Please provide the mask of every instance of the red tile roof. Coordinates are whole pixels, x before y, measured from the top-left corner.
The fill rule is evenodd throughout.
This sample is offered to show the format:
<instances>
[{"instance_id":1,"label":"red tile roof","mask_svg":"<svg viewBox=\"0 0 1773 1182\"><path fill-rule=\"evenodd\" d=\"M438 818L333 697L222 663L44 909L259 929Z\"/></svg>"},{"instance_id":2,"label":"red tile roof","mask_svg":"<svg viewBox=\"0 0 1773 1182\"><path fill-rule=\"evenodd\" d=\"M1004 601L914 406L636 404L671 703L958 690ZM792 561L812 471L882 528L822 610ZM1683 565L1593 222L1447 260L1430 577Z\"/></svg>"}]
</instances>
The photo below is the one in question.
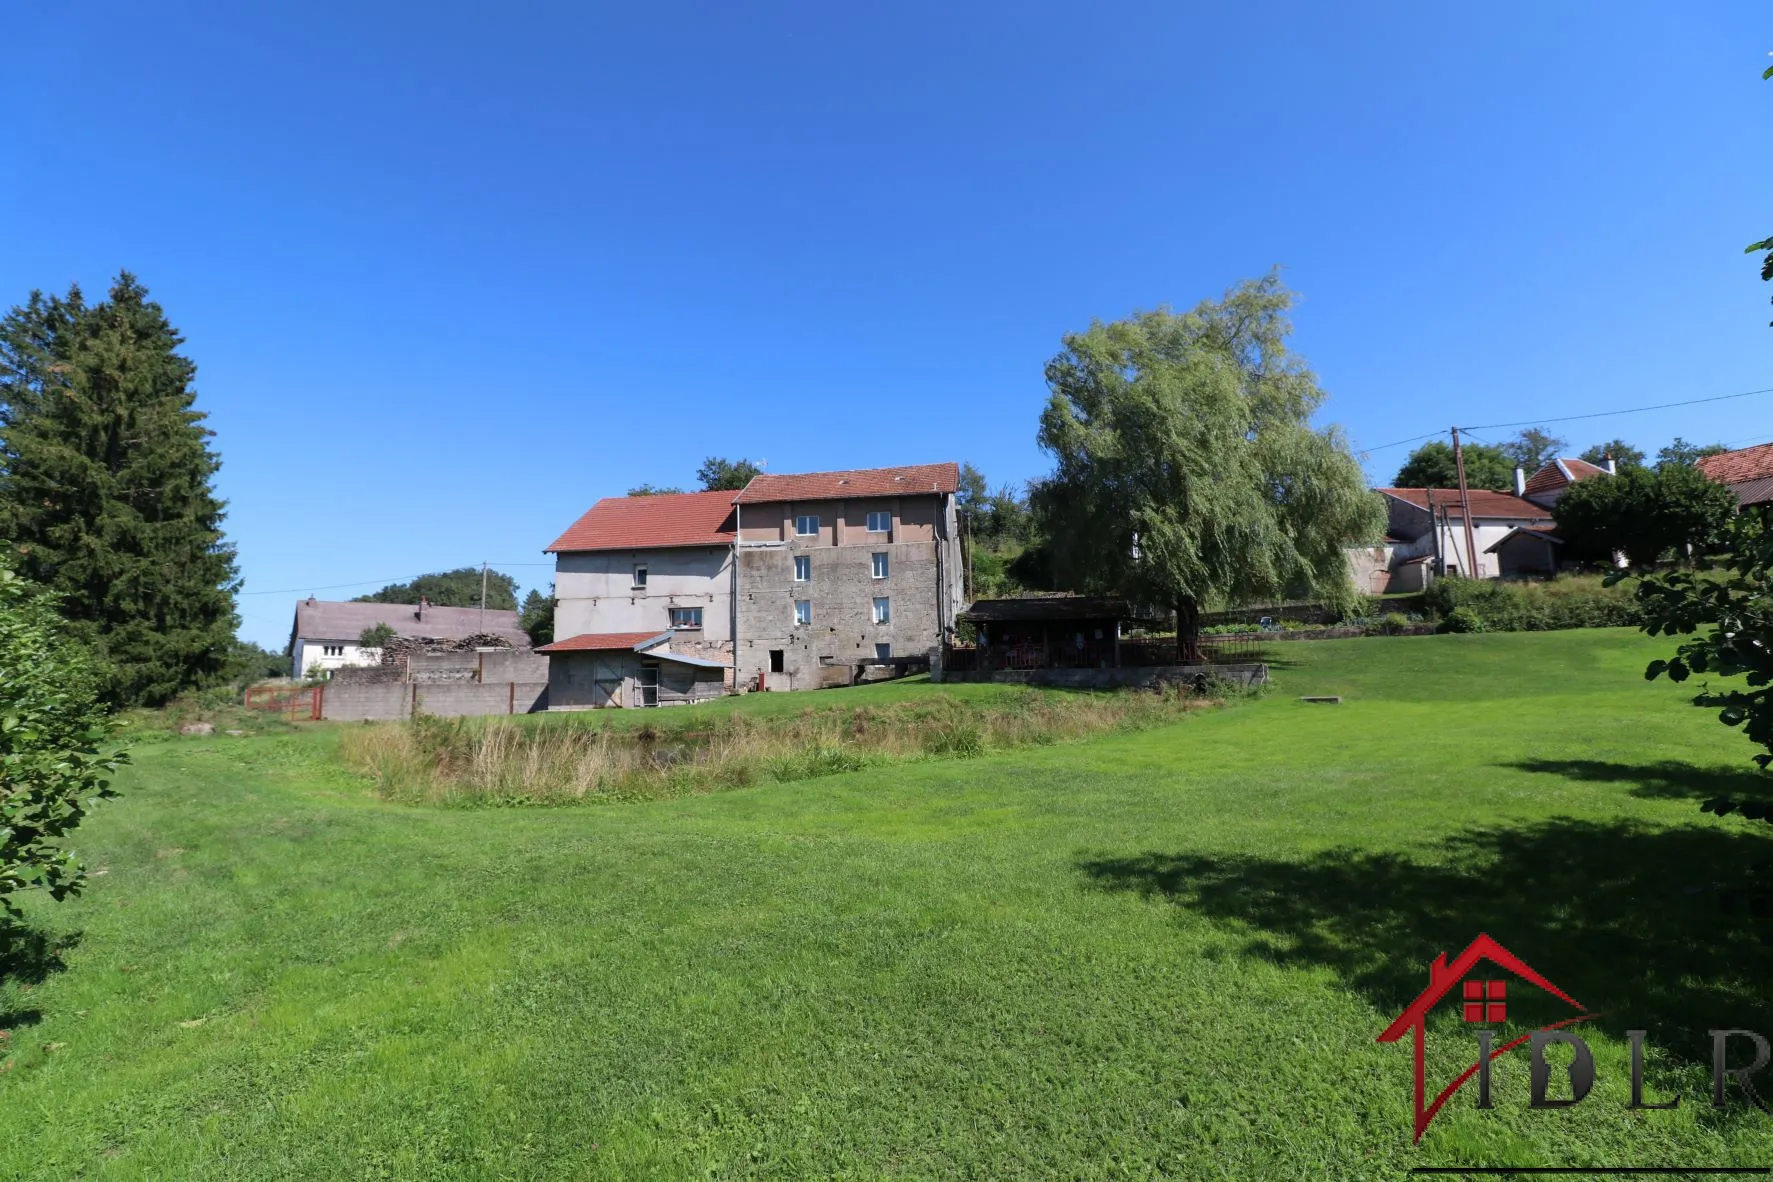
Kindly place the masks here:
<instances>
[{"instance_id":1,"label":"red tile roof","mask_svg":"<svg viewBox=\"0 0 1773 1182\"><path fill-rule=\"evenodd\" d=\"M535 650L540 653L555 653L632 650L641 643L658 637L663 633L656 631L580 634L564 640L559 640Z\"/></svg>"},{"instance_id":2,"label":"red tile roof","mask_svg":"<svg viewBox=\"0 0 1773 1182\"><path fill-rule=\"evenodd\" d=\"M1716 481L1730 485L1773 477L1773 442L1710 456L1699 460L1696 466L1706 475Z\"/></svg>"},{"instance_id":3,"label":"red tile roof","mask_svg":"<svg viewBox=\"0 0 1773 1182\"><path fill-rule=\"evenodd\" d=\"M1551 521L1551 511L1514 494L1484 490L1469 490L1469 496L1473 516L1521 520ZM1428 509L1428 493L1433 492L1434 507L1437 512L1444 508L1454 517L1460 516L1460 495L1456 489L1382 488L1375 491L1395 497L1423 509Z\"/></svg>"},{"instance_id":4,"label":"red tile roof","mask_svg":"<svg viewBox=\"0 0 1773 1182\"><path fill-rule=\"evenodd\" d=\"M1577 458L1560 458L1548 462L1525 482L1525 493L1530 494L1550 491L1593 476L1609 474L1605 468Z\"/></svg>"},{"instance_id":5,"label":"red tile roof","mask_svg":"<svg viewBox=\"0 0 1773 1182\"><path fill-rule=\"evenodd\" d=\"M731 490L636 497L603 498L545 550L551 553L719 545L730 544L734 536Z\"/></svg>"},{"instance_id":6,"label":"red tile roof","mask_svg":"<svg viewBox=\"0 0 1773 1182\"><path fill-rule=\"evenodd\" d=\"M955 493L958 488L958 464L948 463L800 474L759 474L737 495L736 502L742 504L833 499L848 497L893 496L917 493Z\"/></svg>"}]
</instances>

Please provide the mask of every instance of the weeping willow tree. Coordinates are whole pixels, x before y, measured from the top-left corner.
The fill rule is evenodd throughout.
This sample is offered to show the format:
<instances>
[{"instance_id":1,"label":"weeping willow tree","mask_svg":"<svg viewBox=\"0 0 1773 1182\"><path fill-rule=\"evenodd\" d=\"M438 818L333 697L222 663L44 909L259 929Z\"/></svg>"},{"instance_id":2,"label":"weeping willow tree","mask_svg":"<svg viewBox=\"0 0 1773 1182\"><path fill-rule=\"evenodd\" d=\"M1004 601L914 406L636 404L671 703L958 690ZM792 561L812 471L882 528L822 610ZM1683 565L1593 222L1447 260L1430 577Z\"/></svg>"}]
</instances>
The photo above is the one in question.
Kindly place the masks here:
<instances>
[{"instance_id":1,"label":"weeping willow tree","mask_svg":"<svg viewBox=\"0 0 1773 1182\"><path fill-rule=\"evenodd\" d=\"M1347 545L1375 540L1384 532L1384 512L1338 427L1314 428L1309 421L1326 397L1310 371L1285 349L1291 295L1272 273L1180 314L1161 309L1071 335L1045 369L1051 396L1041 418L1038 442L1057 461L1053 474L1035 489L1034 501L1061 583L1079 590L1123 595L1176 610L1179 660L1198 660L1199 613L1204 602L1253 603L1296 593L1347 606L1356 596L1345 553Z\"/></svg>"}]
</instances>

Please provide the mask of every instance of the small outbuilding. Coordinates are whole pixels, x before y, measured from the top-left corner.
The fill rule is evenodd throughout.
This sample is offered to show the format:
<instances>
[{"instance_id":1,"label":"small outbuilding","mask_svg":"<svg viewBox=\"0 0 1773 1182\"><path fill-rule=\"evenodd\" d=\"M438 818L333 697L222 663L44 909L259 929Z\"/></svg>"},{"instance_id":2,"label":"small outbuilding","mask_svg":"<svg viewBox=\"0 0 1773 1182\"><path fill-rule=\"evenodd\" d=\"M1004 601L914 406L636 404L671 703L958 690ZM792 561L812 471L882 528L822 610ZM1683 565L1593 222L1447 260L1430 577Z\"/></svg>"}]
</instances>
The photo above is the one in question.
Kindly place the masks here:
<instances>
[{"instance_id":1,"label":"small outbuilding","mask_svg":"<svg viewBox=\"0 0 1773 1182\"><path fill-rule=\"evenodd\" d=\"M651 707L688 704L720 697L726 693L729 669L725 663L694 654L674 652L671 647L676 631L638 632L580 634L536 650L550 657L548 705L549 710L580 710L611 707Z\"/></svg>"}]
</instances>

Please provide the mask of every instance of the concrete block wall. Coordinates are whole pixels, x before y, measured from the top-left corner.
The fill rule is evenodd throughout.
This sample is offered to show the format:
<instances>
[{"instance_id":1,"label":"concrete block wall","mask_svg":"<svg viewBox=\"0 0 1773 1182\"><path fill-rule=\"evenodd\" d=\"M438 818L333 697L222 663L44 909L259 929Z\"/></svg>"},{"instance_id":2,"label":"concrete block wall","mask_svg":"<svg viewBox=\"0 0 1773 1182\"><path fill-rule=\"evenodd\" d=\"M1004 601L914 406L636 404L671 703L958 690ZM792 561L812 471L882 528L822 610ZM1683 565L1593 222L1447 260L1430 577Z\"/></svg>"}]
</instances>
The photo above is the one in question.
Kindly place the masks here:
<instances>
[{"instance_id":1,"label":"concrete block wall","mask_svg":"<svg viewBox=\"0 0 1773 1182\"><path fill-rule=\"evenodd\" d=\"M547 682L466 683L460 682L428 683L328 683L322 697L323 718L336 721L399 720L420 712L440 717L458 717L527 713L546 708Z\"/></svg>"},{"instance_id":2,"label":"concrete block wall","mask_svg":"<svg viewBox=\"0 0 1773 1182\"><path fill-rule=\"evenodd\" d=\"M478 652L478 679L484 683L546 683L549 678L549 656L526 649L509 649Z\"/></svg>"}]
</instances>

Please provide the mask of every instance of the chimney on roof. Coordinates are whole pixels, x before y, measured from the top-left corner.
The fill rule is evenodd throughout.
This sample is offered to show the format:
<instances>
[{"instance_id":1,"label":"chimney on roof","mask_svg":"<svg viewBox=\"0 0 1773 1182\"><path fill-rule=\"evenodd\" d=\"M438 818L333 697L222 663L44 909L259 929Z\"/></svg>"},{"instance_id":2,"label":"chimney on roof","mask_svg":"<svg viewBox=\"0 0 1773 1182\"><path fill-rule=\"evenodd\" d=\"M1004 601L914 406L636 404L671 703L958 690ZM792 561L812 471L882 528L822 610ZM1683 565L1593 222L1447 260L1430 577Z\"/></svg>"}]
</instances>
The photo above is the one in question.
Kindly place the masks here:
<instances>
[{"instance_id":1,"label":"chimney on roof","mask_svg":"<svg viewBox=\"0 0 1773 1182\"><path fill-rule=\"evenodd\" d=\"M1526 476L1523 467L1517 465L1513 470L1514 492L1516 496L1524 496L1526 481Z\"/></svg>"},{"instance_id":2,"label":"chimney on roof","mask_svg":"<svg viewBox=\"0 0 1773 1182\"><path fill-rule=\"evenodd\" d=\"M1616 459L1609 453L1605 457L1605 469L1611 475L1617 475Z\"/></svg>"}]
</instances>

